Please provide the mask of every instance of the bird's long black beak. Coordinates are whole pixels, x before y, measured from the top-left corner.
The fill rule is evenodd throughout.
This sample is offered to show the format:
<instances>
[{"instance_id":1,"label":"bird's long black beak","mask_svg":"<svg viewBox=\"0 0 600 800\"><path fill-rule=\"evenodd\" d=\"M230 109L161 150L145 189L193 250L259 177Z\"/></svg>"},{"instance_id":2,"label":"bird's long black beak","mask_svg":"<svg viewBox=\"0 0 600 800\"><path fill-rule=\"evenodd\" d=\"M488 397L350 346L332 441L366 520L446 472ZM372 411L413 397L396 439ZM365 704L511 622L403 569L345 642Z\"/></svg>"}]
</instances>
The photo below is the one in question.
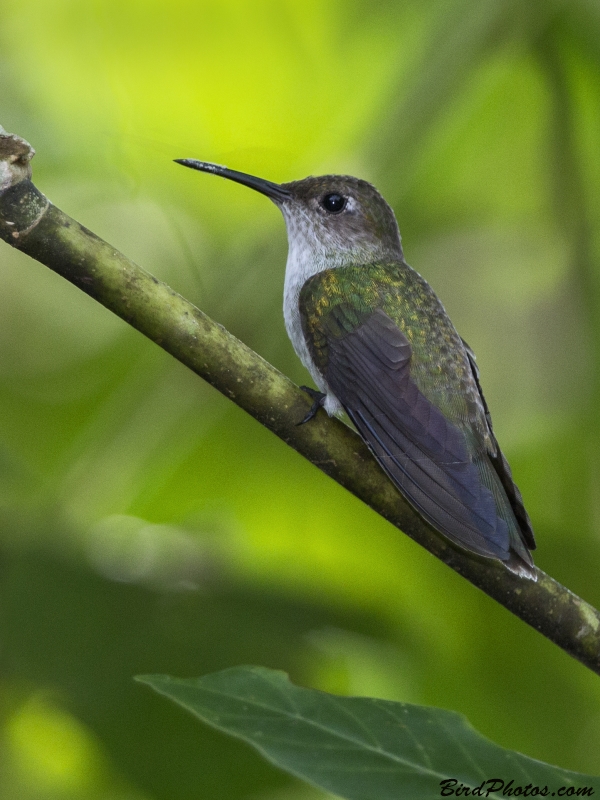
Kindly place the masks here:
<instances>
[{"instance_id":1,"label":"bird's long black beak","mask_svg":"<svg viewBox=\"0 0 600 800\"><path fill-rule=\"evenodd\" d=\"M267 180L229 169L224 166L192 159L175 159L175 162L191 168L220 176L247 186L265 195L277 203L280 203L291 198L291 193L281 185L271 182Z\"/></svg>"}]
</instances>

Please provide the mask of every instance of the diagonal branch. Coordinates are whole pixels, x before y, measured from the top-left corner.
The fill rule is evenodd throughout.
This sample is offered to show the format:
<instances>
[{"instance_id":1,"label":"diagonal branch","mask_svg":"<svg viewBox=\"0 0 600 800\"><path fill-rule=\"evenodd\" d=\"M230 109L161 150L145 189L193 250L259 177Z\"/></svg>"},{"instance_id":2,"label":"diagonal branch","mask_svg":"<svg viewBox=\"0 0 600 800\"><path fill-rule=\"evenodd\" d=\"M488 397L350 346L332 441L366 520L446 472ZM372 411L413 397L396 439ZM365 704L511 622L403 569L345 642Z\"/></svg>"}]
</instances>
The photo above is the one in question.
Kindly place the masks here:
<instances>
[{"instance_id":1,"label":"diagonal branch","mask_svg":"<svg viewBox=\"0 0 600 800\"><path fill-rule=\"evenodd\" d=\"M6 133L0 126L0 238L51 268L136 328L240 406L297 451L423 547L591 669L600 675L600 612L539 570L537 583L517 577L499 565L481 561L458 550L429 527L405 501L382 472L359 437L343 423L320 412L311 423L299 427L296 423L305 416L311 401L292 382L189 302L49 202L31 182L30 160L35 152L23 139Z\"/></svg>"}]
</instances>

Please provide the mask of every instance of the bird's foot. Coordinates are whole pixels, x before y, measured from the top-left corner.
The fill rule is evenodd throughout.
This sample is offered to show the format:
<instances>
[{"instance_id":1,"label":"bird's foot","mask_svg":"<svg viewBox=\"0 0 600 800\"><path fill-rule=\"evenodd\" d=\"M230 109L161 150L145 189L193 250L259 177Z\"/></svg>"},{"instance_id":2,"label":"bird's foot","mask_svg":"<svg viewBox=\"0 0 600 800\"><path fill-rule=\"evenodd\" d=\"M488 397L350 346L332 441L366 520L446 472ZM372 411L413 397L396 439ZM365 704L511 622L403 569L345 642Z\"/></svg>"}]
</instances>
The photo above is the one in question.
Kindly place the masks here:
<instances>
[{"instance_id":1,"label":"bird's foot","mask_svg":"<svg viewBox=\"0 0 600 800\"><path fill-rule=\"evenodd\" d=\"M313 400L313 403L308 413L297 425L299 426L308 422L314 418L318 410L323 406L326 396L324 393L306 386L301 386L300 389L307 393Z\"/></svg>"}]
</instances>

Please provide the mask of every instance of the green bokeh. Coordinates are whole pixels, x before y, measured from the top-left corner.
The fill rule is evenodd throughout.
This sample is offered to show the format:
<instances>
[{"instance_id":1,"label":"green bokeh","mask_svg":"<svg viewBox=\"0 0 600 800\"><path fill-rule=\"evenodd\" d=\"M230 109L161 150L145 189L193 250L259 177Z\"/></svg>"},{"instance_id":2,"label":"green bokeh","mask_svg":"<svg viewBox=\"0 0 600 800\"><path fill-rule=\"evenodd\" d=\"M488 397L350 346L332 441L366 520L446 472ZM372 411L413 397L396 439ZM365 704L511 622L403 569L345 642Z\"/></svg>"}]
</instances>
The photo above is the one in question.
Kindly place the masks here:
<instances>
[{"instance_id":1,"label":"green bokeh","mask_svg":"<svg viewBox=\"0 0 600 800\"><path fill-rule=\"evenodd\" d=\"M535 563L598 607L600 338L600 7L594 2L501 1L225 0L185 2L5 0L0 11L0 124L33 143L35 183L59 206L177 289L299 383L308 380L285 335L280 307L286 249L283 221L269 202L244 188L172 165L173 157L202 157L281 182L323 172L349 172L374 181L396 208L408 260L436 288L462 335L476 351L496 430L526 501L539 542ZM0 701L0 800L166 800L313 797L239 745L198 726L130 681L134 673L197 675L245 662L286 669L298 682L337 692L367 694L456 709L494 742L566 768L600 775L600 690L597 678L394 530L152 344L46 269L7 247L0 248Z\"/></svg>"}]
</instances>

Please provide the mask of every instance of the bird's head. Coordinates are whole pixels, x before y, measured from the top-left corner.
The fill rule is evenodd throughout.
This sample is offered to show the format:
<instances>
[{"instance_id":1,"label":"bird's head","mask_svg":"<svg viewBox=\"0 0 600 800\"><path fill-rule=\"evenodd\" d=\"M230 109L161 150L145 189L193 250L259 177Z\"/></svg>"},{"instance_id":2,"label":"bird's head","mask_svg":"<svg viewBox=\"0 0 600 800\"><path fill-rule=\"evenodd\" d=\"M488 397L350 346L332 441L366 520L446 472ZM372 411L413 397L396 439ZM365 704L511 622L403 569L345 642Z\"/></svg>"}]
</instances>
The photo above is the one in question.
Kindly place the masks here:
<instances>
[{"instance_id":1,"label":"bird's head","mask_svg":"<svg viewBox=\"0 0 600 800\"><path fill-rule=\"evenodd\" d=\"M201 171L211 173L245 185L269 197L280 209L285 219L290 250L302 253L308 258L312 257L323 263L323 268L350 263L371 263L375 261L402 259L402 252L398 227L393 211L376 189L369 182L350 176L330 175L306 178L302 180L279 184L229 169L220 165L188 159L181 159L176 162Z\"/></svg>"}]
</instances>

